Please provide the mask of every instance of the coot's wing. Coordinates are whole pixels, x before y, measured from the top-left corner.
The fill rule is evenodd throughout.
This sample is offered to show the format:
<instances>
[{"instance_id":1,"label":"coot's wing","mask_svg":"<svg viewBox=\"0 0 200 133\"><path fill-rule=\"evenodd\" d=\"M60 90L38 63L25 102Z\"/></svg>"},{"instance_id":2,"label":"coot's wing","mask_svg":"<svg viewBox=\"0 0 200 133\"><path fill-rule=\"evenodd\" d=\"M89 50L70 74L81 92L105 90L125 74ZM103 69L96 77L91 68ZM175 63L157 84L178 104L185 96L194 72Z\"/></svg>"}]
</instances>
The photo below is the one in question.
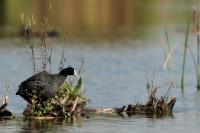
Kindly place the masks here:
<instances>
[{"instance_id":1,"label":"coot's wing","mask_svg":"<svg viewBox=\"0 0 200 133\"><path fill-rule=\"evenodd\" d=\"M49 73L45 71L41 72L39 72L39 73L34 75L27 79L23 82L22 83L30 81L39 81L48 82L52 80L52 75Z\"/></svg>"},{"instance_id":2,"label":"coot's wing","mask_svg":"<svg viewBox=\"0 0 200 133\"><path fill-rule=\"evenodd\" d=\"M46 83L42 83L39 88L40 88L40 91L38 95L38 101L42 102L47 100L53 97L53 95L54 97L56 93L53 89L51 85L50 87L50 84Z\"/></svg>"},{"instance_id":3,"label":"coot's wing","mask_svg":"<svg viewBox=\"0 0 200 133\"><path fill-rule=\"evenodd\" d=\"M55 94L51 91L52 89L50 85L48 83L39 81L26 81L28 82L23 82L19 87L19 89L17 93L18 94L22 97L27 101L30 103L32 103L33 98L34 100L39 102L40 101L44 101L48 99L54 95Z\"/></svg>"}]
</instances>

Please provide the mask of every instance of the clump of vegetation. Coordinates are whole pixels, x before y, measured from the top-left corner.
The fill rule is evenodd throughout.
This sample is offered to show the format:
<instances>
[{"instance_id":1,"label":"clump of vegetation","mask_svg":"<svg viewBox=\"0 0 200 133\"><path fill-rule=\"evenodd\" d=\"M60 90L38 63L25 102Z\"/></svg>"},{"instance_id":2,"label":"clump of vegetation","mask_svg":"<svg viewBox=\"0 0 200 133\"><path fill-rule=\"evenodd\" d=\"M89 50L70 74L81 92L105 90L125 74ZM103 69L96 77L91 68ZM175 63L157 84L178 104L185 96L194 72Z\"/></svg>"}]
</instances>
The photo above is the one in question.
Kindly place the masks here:
<instances>
[{"instance_id":1,"label":"clump of vegetation","mask_svg":"<svg viewBox=\"0 0 200 133\"><path fill-rule=\"evenodd\" d=\"M74 116L78 116L76 115L81 114L82 111L85 107L88 100L83 96L83 82L82 78L80 78L75 86L66 82L63 85L59 90L55 96L47 101L42 103L43 104L28 104L23 114L27 117L32 117L39 118L43 117L50 118L55 118L53 117L60 118L71 118Z\"/></svg>"},{"instance_id":2,"label":"clump of vegetation","mask_svg":"<svg viewBox=\"0 0 200 133\"><path fill-rule=\"evenodd\" d=\"M172 97L169 101L169 97L170 91L173 87L174 89L174 83L172 82L169 87L165 95L160 97L160 98L156 96L157 91L158 87L154 85L154 74L152 75L152 79L153 80L149 81L147 76L147 79L146 88L148 91L149 98L147 103L145 104L138 103L134 105L135 104L132 104L126 105L120 108L116 108L116 112L120 115L124 115L125 112L128 116L137 115L145 115L150 116L154 115L159 116L168 115L172 113L172 110L174 106L176 101L176 97Z\"/></svg>"},{"instance_id":3,"label":"clump of vegetation","mask_svg":"<svg viewBox=\"0 0 200 133\"><path fill-rule=\"evenodd\" d=\"M157 88L152 88L151 91L147 104L138 103L134 105L135 104L132 104L126 105L120 108L116 108L116 112L120 115L124 115L125 112L128 116L137 115L142 115L151 116L156 115L158 117L166 115L168 115L172 114L172 111L176 101L176 97L173 97L169 100L164 97L161 96L160 98L155 95L157 90Z\"/></svg>"}]
</instances>

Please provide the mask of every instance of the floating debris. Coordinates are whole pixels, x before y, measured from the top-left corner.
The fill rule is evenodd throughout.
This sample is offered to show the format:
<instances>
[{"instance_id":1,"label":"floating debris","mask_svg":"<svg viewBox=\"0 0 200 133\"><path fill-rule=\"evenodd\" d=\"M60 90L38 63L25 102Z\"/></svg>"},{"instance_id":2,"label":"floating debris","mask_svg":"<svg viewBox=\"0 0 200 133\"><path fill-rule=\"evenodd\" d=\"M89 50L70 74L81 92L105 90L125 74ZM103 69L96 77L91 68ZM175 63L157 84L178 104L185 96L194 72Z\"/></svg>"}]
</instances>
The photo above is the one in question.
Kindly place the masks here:
<instances>
[{"instance_id":1,"label":"floating debris","mask_svg":"<svg viewBox=\"0 0 200 133\"><path fill-rule=\"evenodd\" d=\"M89 109L83 110L87 113L85 114L89 113L106 114L113 114L115 113L121 116L125 116L142 115L148 116L150 117L156 115L157 117L162 116L171 115L172 113L172 111L176 101L176 97L172 97L170 101L168 102L163 99L163 97L159 98L161 99L154 98L150 99L147 104L144 104L138 103L134 105L135 104L131 104L125 105L119 108L103 108Z\"/></svg>"},{"instance_id":2,"label":"floating debris","mask_svg":"<svg viewBox=\"0 0 200 133\"><path fill-rule=\"evenodd\" d=\"M150 99L148 103L145 105L139 103L135 105L131 104L124 106L120 108L116 108L116 113L118 113L120 115L124 115L125 112L128 116L137 115L142 115L151 116L153 115L160 116L172 114L172 111L176 101L176 97L172 97L170 101L169 102L165 101L163 97L162 97L159 99L156 98L156 99L152 97L152 99Z\"/></svg>"},{"instance_id":3,"label":"floating debris","mask_svg":"<svg viewBox=\"0 0 200 133\"><path fill-rule=\"evenodd\" d=\"M6 109L6 107L8 104L8 96L7 94L3 100L3 102L0 108L0 118L2 118L11 117L12 115L12 113Z\"/></svg>"}]
</instances>

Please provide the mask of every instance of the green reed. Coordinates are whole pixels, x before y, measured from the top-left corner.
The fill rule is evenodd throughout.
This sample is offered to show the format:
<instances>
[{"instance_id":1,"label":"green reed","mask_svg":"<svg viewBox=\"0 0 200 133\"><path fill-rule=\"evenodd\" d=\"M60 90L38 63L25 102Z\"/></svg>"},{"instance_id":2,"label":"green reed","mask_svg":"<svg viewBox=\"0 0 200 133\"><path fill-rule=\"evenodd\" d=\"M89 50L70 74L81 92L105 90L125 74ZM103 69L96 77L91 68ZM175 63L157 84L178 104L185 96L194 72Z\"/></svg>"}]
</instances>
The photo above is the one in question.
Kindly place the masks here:
<instances>
[{"instance_id":1,"label":"green reed","mask_svg":"<svg viewBox=\"0 0 200 133\"><path fill-rule=\"evenodd\" d=\"M184 80L185 72L186 58L188 45L189 31L189 19L188 19L186 32L185 37L184 48L183 61L182 68L181 83L181 88L183 92L184 86Z\"/></svg>"}]
</instances>

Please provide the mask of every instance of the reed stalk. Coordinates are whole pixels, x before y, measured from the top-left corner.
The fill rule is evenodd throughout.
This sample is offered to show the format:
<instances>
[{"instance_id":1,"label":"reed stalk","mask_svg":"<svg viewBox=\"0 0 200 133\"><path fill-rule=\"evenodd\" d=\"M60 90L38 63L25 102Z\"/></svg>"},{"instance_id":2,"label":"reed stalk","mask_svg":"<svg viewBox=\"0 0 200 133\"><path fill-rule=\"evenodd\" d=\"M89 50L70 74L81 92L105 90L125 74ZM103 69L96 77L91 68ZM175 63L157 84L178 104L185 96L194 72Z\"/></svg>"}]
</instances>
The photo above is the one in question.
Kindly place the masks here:
<instances>
[{"instance_id":1,"label":"reed stalk","mask_svg":"<svg viewBox=\"0 0 200 133\"><path fill-rule=\"evenodd\" d=\"M200 67L200 41L199 28L199 19L197 16L197 28L196 26L197 30L197 69L198 67L197 75L198 73L197 82L197 89L200 89L200 71L199 73Z\"/></svg>"},{"instance_id":2,"label":"reed stalk","mask_svg":"<svg viewBox=\"0 0 200 133\"><path fill-rule=\"evenodd\" d=\"M199 91L200 87L200 40L199 29L200 31L199 22L199 14L196 9L196 7L194 7L193 12L193 29L195 36L196 34L197 40L196 39L197 43L197 48L196 59L196 63L194 62L196 64L193 64L197 66L195 66L196 72L195 70L197 77L197 88Z\"/></svg>"},{"instance_id":3,"label":"reed stalk","mask_svg":"<svg viewBox=\"0 0 200 133\"><path fill-rule=\"evenodd\" d=\"M185 37L184 48L183 61L182 68L181 83L181 88L183 92L184 89L184 81L185 69L186 61L187 49L188 45L189 31L189 19L188 19L186 32Z\"/></svg>"},{"instance_id":4,"label":"reed stalk","mask_svg":"<svg viewBox=\"0 0 200 133\"><path fill-rule=\"evenodd\" d=\"M165 29L165 36L167 44L167 48L168 52L166 53L170 53L171 49L171 48L169 40L169 36L166 28ZM168 63L165 65L167 65L167 69L170 70L170 66L171 62L169 57ZM167 59L167 56L166 57Z\"/></svg>"}]
</instances>

